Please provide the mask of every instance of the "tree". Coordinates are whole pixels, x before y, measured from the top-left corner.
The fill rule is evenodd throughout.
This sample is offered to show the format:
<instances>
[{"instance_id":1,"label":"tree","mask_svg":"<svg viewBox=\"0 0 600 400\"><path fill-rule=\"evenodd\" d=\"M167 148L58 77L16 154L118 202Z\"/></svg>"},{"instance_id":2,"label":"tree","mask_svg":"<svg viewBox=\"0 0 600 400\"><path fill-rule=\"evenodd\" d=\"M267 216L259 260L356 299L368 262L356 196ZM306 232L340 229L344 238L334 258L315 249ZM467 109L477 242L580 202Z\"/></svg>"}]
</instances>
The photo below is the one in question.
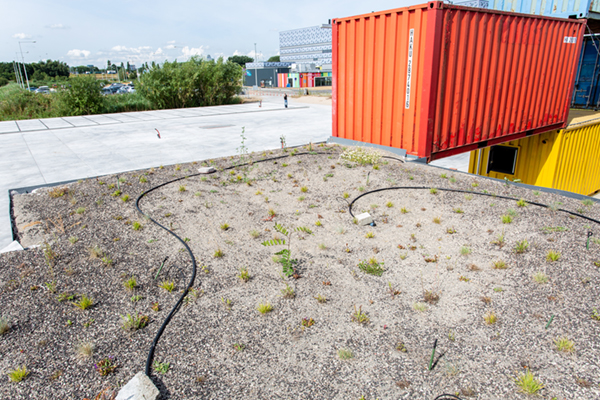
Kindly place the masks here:
<instances>
[{"instance_id":1,"label":"tree","mask_svg":"<svg viewBox=\"0 0 600 400\"><path fill-rule=\"evenodd\" d=\"M241 55L235 55L228 58L228 61L239 65L243 68L246 65L244 64L254 62L254 59L250 57Z\"/></svg>"},{"instance_id":2,"label":"tree","mask_svg":"<svg viewBox=\"0 0 600 400\"><path fill-rule=\"evenodd\" d=\"M183 63L166 61L162 66L155 64L140 77L140 84L135 87L142 95L153 103L157 108L161 109L221 105L230 103L241 88L242 68L234 62L224 62L221 57L216 61L207 61L195 56L188 61Z\"/></svg>"},{"instance_id":3,"label":"tree","mask_svg":"<svg viewBox=\"0 0 600 400\"><path fill-rule=\"evenodd\" d=\"M274 56L273 56L269 58L267 62L280 62L280 56L278 55Z\"/></svg>"}]
</instances>

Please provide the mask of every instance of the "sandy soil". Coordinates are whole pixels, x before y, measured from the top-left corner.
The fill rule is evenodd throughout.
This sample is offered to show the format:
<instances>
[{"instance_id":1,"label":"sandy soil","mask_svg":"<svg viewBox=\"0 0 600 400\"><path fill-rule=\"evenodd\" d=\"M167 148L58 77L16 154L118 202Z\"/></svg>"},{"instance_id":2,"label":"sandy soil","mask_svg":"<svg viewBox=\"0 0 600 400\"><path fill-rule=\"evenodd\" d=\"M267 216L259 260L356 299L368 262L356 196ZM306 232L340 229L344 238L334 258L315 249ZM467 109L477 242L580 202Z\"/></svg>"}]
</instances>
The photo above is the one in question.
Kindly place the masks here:
<instances>
[{"instance_id":1,"label":"sandy soil","mask_svg":"<svg viewBox=\"0 0 600 400\"><path fill-rule=\"evenodd\" d=\"M301 96L299 97L295 97L290 100L291 102L312 104L327 105L331 106L331 97L321 96Z\"/></svg>"},{"instance_id":2,"label":"sandy soil","mask_svg":"<svg viewBox=\"0 0 600 400\"><path fill-rule=\"evenodd\" d=\"M239 159L205 160L219 169L214 175L189 177L203 162L157 168L71 184L60 198L54 188L13 196L15 219L23 245L46 244L46 252L40 248L0 255L0 313L10 321L11 329L0 337L0 374L25 364L32 373L19 384L0 379L0 399L90 399L104 388L121 386L144 367L151 340L191 277L191 259L181 243L138 213L133 202L142 191L175 178L184 178L153 191L139 201L142 210L189 244L198 265L194 291L170 323L157 347L154 361L171 364L167 373L153 372L164 399L400 399L431 399L443 393L458 393L461 398L498 399L526 399L513 379L528 369L545 385L539 393L546 399L598 399L600 322L591 317L598 306L600 246L594 239L586 251L587 231L600 238L598 224L565 213L493 196L505 196L548 204L599 219L600 207L559 196L540 193L419 164L403 164L389 158L376 169L339 160L340 147L318 147L319 154L255 153L252 167L226 170ZM289 242L297 276L286 278L273 255L287 246L262 246L263 241L283 238L275 223L291 228L306 227L310 232L295 232ZM422 189L388 190L366 195L355 202L353 213L371 212L376 226L354 225L347 203L368 190L401 186L426 187ZM149 325L131 333L122 329L122 314L148 315ZM103 377L94 368L94 363L113 355L119 368ZM85 294L93 298L95 306L83 312L71 304ZM82 358L74 348L83 341L95 345L92 357ZM554 341L564 336L575 343L572 352L558 351ZM380 276L365 273L362 269L373 258L383 269ZM257 311L258 304L268 302L274 310L264 315ZM369 319L362 324L352 319L357 308ZM434 341L438 344L433 369L428 368ZM132 290L125 289L124 282L134 275L137 286ZM158 287L164 281L175 283L173 293ZM246 283L238 277L241 268L247 268L250 278ZM442 191L432 194L429 188L459 189L468 193ZM550 250L561 254L557 261L546 260ZM514 250L525 239L528 245L522 254ZM493 325L483 319L492 312L498 319ZM261 159L281 155L287 158L258 163ZM352 353L351 359L340 359L341 349ZM502 223L502 217L513 214L511 223ZM281 291L293 288L293 298Z\"/></svg>"}]
</instances>

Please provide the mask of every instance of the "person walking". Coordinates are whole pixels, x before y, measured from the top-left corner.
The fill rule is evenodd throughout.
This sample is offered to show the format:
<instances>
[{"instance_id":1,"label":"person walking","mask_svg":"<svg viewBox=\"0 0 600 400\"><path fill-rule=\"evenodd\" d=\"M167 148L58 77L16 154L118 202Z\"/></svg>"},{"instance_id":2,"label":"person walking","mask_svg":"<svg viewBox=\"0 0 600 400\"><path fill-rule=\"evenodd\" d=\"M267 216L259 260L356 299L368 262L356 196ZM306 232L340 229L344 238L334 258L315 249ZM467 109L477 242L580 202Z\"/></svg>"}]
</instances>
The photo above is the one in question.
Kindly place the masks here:
<instances>
[{"instance_id":1,"label":"person walking","mask_svg":"<svg viewBox=\"0 0 600 400\"><path fill-rule=\"evenodd\" d=\"M287 94L284 94L284 98L283 96L285 108L288 108L288 103Z\"/></svg>"}]
</instances>

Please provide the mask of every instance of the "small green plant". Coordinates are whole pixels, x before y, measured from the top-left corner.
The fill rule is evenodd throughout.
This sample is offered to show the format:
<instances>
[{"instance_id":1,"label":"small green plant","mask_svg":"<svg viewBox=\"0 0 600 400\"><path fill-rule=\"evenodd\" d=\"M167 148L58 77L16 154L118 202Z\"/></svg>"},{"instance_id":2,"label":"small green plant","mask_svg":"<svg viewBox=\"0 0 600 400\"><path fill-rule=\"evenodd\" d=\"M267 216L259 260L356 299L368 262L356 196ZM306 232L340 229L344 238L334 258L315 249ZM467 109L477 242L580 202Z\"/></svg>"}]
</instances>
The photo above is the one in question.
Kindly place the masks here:
<instances>
[{"instance_id":1,"label":"small green plant","mask_svg":"<svg viewBox=\"0 0 600 400\"><path fill-rule=\"evenodd\" d=\"M281 289L282 296L289 299L294 298L296 295L294 289L286 283L286 287L283 289Z\"/></svg>"},{"instance_id":2,"label":"small green plant","mask_svg":"<svg viewBox=\"0 0 600 400\"><path fill-rule=\"evenodd\" d=\"M110 195L114 197L118 197L122 194L121 190L117 190Z\"/></svg>"},{"instance_id":3,"label":"small green plant","mask_svg":"<svg viewBox=\"0 0 600 400\"><path fill-rule=\"evenodd\" d=\"M360 165L366 165L371 164L375 165L379 163L381 155L377 150L371 148L359 147L347 147L344 151L340 156L341 161L342 160L354 162Z\"/></svg>"},{"instance_id":4,"label":"small green plant","mask_svg":"<svg viewBox=\"0 0 600 400\"><path fill-rule=\"evenodd\" d=\"M322 225L321 221L319 220L318 219L315 223L315 224L317 227L321 227Z\"/></svg>"},{"instance_id":5,"label":"small green plant","mask_svg":"<svg viewBox=\"0 0 600 400\"><path fill-rule=\"evenodd\" d=\"M324 243L320 243L318 246L319 249L322 250L326 250L327 248L327 247Z\"/></svg>"},{"instance_id":6,"label":"small green plant","mask_svg":"<svg viewBox=\"0 0 600 400\"><path fill-rule=\"evenodd\" d=\"M533 374L528 368L525 372L519 375L513 379L516 384L521 390L523 393L530 394L537 394L537 392L541 390L544 386Z\"/></svg>"},{"instance_id":7,"label":"small green plant","mask_svg":"<svg viewBox=\"0 0 600 400\"><path fill-rule=\"evenodd\" d=\"M378 261L374 256L368 260L362 261L361 260L358 264L359 269L364 272L372 275L381 276L385 270L383 267L384 263Z\"/></svg>"},{"instance_id":8,"label":"small green plant","mask_svg":"<svg viewBox=\"0 0 600 400\"><path fill-rule=\"evenodd\" d=\"M443 173L439 176L443 179L447 179L447 174L445 173Z\"/></svg>"},{"instance_id":9,"label":"small green plant","mask_svg":"<svg viewBox=\"0 0 600 400\"><path fill-rule=\"evenodd\" d=\"M590 199L584 199L583 201L582 199L582 204L585 206L589 207L593 205L594 203L594 201Z\"/></svg>"},{"instance_id":10,"label":"small green plant","mask_svg":"<svg viewBox=\"0 0 600 400\"><path fill-rule=\"evenodd\" d=\"M71 244L75 244L79 239L75 236L71 236L73 237L69 237L69 239L68 239Z\"/></svg>"},{"instance_id":11,"label":"small green plant","mask_svg":"<svg viewBox=\"0 0 600 400\"><path fill-rule=\"evenodd\" d=\"M374 238L375 236L374 232L370 231L372 232L367 232L365 236L366 238L371 239L369 238Z\"/></svg>"},{"instance_id":12,"label":"small green plant","mask_svg":"<svg viewBox=\"0 0 600 400\"><path fill-rule=\"evenodd\" d=\"M139 295L133 295L130 300L132 301L130 302L137 302L143 299L143 296Z\"/></svg>"},{"instance_id":13,"label":"small green plant","mask_svg":"<svg viewBox=\"0 0 600 400\"><path fill-rule=\"evenodd\" d=\"M300 196L299 198L298 196L298 201L304 201L306 197L304 196Z\"/></svg>"},{"instance_id":14,"label":"small green plant","mask_svg":"<svg viewBox=\"0 0 600 400\"><path fill-rule=\"evenodd\" d=\"M220 225L220 229L224 231L228 230L230 226L226 223Z\"/></svg>"},{"instance_id":15,"label":"small green plant","mask_svg":"<svg viewBox=\"0 0 600 400\"><path fill-rule=\"evenodd\" d=\"M516 242L515 249L514 248L515 253L520 254L526 252L529 246L529 244L527 240L524 240Z\"/></svg>"},{"instance_id":16,"label":"small green plant","mask_svg":"<svg viewBox=\"0 0 600 400\"><path fill-rule=\"evenodd\" d=\"M85 208L83 207L79 207L78 209L77 207L76 213L79 214L83 214L85 212Z\"/></svg>"},{"instance_id":17,"label":"small green plant","mask_svg":"<svg viewBox=\"0 0 600 400\"><path fill-rule=\"evenodd\" d=\"M490 243L497 245L501 248L504 246L505 242L505 238L504 231L502 233L497 236L496 240L495 240Z\"/></svg>"},{"instance_id":18,"label":"small green plant","mask_svg":"<svg viewBox=\"0 0 600 400\"><path fill-rule=\"evenodd\" d=\"M538 271L540 272L535 273L533 276L534 281L540 284L544 284L547 283L549 278L548 277L544 272Z\"/></svg>"},{"instance_id":19,"label":"small green plant","mask_svg":"<svg viewBox=\"0 0 600 400\"><path fill-rule=\"evenodd\" d=\"M301 322L301 326L306 327L311 327L315 323L314 319L310 318L303 318Z\"/></svg>"},{"instance_id":20,"label":"small green plant","mask_svg":"<svg viewBox=\"0 0 600 400\"><path fill-rule=\"evenodd\" d=\"M118 365L116 364L114 356L110 356L101 360L95 364L94 363L94 367L98 372L101 376L106 376L111 373L116 369Z\"/></svg>"},{"instance_id":21,"label":"small green plant","mask_svg":"<svg viewBox=\"0 0 600 400\"><path fill-rule=\"evenodd\" d=\"M472 182L471 186L474 188L479 186L480 185L476 182Z\"/></svg>"},{"instance_id":22,"label":"small green plant","mask_svg":"<svg viewBox=\"0 0 600 400\"><path fill-rule=\"evenodd\" d=\"M496 314L492 311L487 311L489 312L485 314L483 318L486 324L491 325L495 324L497 322L497 318Z\"/></svg>"},{"instance_id":23,"label":"small green plant","mask_svg":"<svg viewBox=\"0 0 600 400\"><path fill-rule=\"evenodd\" d=\"M174 282L173 281L169 281L165 280L161 282L160 281L159 287L169 292L171 292L174 290L175 286Z\"/></svg>"},{"instance_id":24,"label":"small green plant","mask_svg":"<svg viewBox=\"0 0 600 400\"><path fill-rule=\"evenodd\" d=\"M278 239L268 240L261 243L264 246L285 245L287 242L287 248L274 254L279 257L278 262L282 264L283 274L289 277L294 274L294 266L297 262L297 260L291 258L291 238L294 233L298 235L301 233L313 234L311 230L305 227L297 227L293 230L289 230L280 224L275 224L274 230L284 235L288 239Z\"/></svg>"},{"instance_id":25,"label":"small green plant","mask_svg":"<svg viewBox=\"0 0 600 400\"><path fill-rule=\"evenodd\" d=\"M139 179L140 184L141 183L145 183L147 182L147 178L145 176L141 176Z\"/></svg>"},{"instance_id":26,"label":"small green plant","mask_svg":"<svg viewBox=\"0 0 600 400\"><path fill-rule=\"evenodd\" d=\"M362 312L362 306L361 306L357 309L355 305L354 306L354 311L351 316L352 321L354 321L360 324L365 324L369 323L370 319L368 317L366 313Z\"/></svg>"},{"instance_id":27,"label":"small green plant","mask_svg":"<svg viewBox=\"0 0 600 400\"><path fill-rule=\"evenodd\" d=\"M107 266L108 266L113 263L113 260L108 255L104 255L101 259L102 262Z\"/></svg>"},{"instance_id":28,"label":"small green plant","mask_svg":"<svg viewBox=\"0 0 600 400\"><path fill-rule=\"evenodd\" d=\"M143 328L147 325L149 321L149 317L138 312L137 314L132 315L127 312L127 316L120 315L123 321L122 328L127 331L135 331Z\"/></svg>"},{"instance_id":29,"label":"small green plant","mask_svg":"<svg viewBox=\"0 0 600 400\"><path fill-rule=\"evenodd\" d=\"M234 342L233 347L236 351L240 352L244 350L246 346L244 344L240 343L235 343Z\"/></svg>"},{"instance_id":30,"label":"small green plant","mask_svg":"<svg viewBox=\"0 0 600 400\"><path fill-rule=\"evenodd\" d=\"M132 229L136 231L140 230L143 226L137 221L134 221L132 224Z\"/></svg>"},{"instance_id":31,"label":"small green plant","mask_svg":"<svg viewBox=\"0 0 600 400\"><path fill-rule=\"evenodd\" d=\"M503 292L503 289L500 287L496 287L492 290L494 290L494 292Z\"/></svg>"},{"instance_id":32,"label":"small green plant","mask_svg":"<svg viewBox=\"0 0 600 400\"><path fill-rule=\"evenodd\" d=\"M8 317L0 317L0 335L2 335L6 333L10 330L10 323Z\"/></svg>"},{"instance_id":33,"label":"small green plant","mask_svg":"<svg viewBox=\"0 0 600 400\"><path fill-rule=\"evenodd\" d=\"M513 221L513 217L509 216L511 215L505 214L507 215L502 215L501 218L502 223L507 224L511 223Z\"/></svg>"},{"instance_id":34,"label":"small green plant","mask_svg":"<svg viewBox=\"0 0 600 400\"><path fill-rule=\"evenodd\" d=\"M301 190L302 193L304 193L308 192L308 188L306 186L302 186L300 190Z\"/></svg>"},{"instance_id":35,"label":"small green plant","mask_svg":"<svg viewBox=\"0 0 600 400\"><path fill-rule=\"evenodd\" d=\"M50 282L45 282L45 285L50 293L56 293L56 281L54 280Z\"/></svg>"},{"instance_id":36,"label":"small green plant","mask_svg":"<svg viewBox=\"0 0 600 400\"><path fill-rule=\"evenodd\" d=\"M506 263L505 262L501 260L497 260L492 263L492 268L495 269L506 269L507 267Z\"/></svg>"},{"instance_id":37,"label":"small green plant","mask_svg":"<svg viewBox=\"0 0 600 400\"><path fill-rule=\"evenodd\" d=\"M8 376L11 382L20 382L28 376L30 372L24 364L22 367L18 367L15 369L8 372Z\"/></svg>"},{"instance_id":38,"label":"small green plant","mask_svg":"<svg viewBox=\"0 0 600 400\"><path fill-rule=\"evenodd\" d=\"M94 304L93 299L84 294L82 294L80 300L77 302L72 302L72 304L79 308L79 309L84 310L91 308Z\"/></svg>"},{"instance_id":39,"label":"small green plant","mask_svg":"<svg viewBox=\"0 0 600 400\"><path fill-rule=\"evenodd\" d=\"M338 349L337 351L338 357L342 360L348 360L353 358L354 356L353 352L351 350L347 349Z\"/></svg>"},{"instance_id":40,"label":"small green plant","mask_svg":"<svg viewBox=\"0 0 600 400\"><path fill-rule=\"evenodd\" d=\"M260 232L256 230L251 230L250 232L250 236L253 238L258 238L260 236Z\"/></svg>"},{"instance_id":41,"label":"small green plant","mask_svg":"<svg viewBox=\"0 0 600 400\"><path fill-rule=\"evenodd\" d=\"M270 312L273 310L273 306L269 303L267 302L265 303L259 303L258 307L257 305L257 309L261 314L265 314Z\"/></svg>"},{"instance_id":42,"label":"small green plant","mask_svg":"<svg viewBox=\"0 0 600 400\"><path fill-rule=\"evenodd\" d=\"M406 353L407 351L407 349L404 343L402 342L398 342L395 347L396 350L402 352Z\"/></svg>"},{"instance_id":43,"label":"small green plant","mask_svg":"<svg viewBox=\"0 0 600 400\"><path fill-rule=\"evenodd\" d=\"M426 311L428 308L428 306L424 303L420 302L417 302L413 303L413 308L415 311L422 312Z\"/></svg>"},{"instance_id":44,"label":"small green plant","mask_svg":"<svg viewBox=\"0 0 600 400\"><path fill-rule=\"evenodd\" d=\"M327 301L326 297L321 295L322 294L319 294L315 297L314 297L319 303L323 303L322 304L327 302Z\"/></svg>"},{"instance_id":45,"label":"small green plant","mask_svg":"<svg viewBox=\"0 0 600 400\"><path fill-rule=\"evenodd\" d=\"M241 269L240 267L240 271L238 275L238 278L245 282L248 282L250 278L250 275L248 270L246 267L242 267Z\"/></svg>"},{"instance_id":46,"label":"small green plant","mask_svg":"<svg viewBox=\"0 0 600 400\"><path fill-rule=\"evenodd\" d=\"M128 280L123 283L127 290L133 291L136 288L137 284L136 280L134 276L131 276Z\"/></svg>"},{"instance_id":47,"label":"small green plant","mask_svg":"<svg viewBox=\"0 0 600 400\"><path fill-rule=\"evenodd\" d=\"M454 212L458 214L461 214L465 212L460 208L454 208L453 211Z\"/></svg>"},{"instance_id":48,"label":"small green plant","mask_svg":"<svg viewBox=\"0 0 600 400\"><path fill-rule=\"evenodd\" d=\"M158 302L155 302L151 304L151 309L156 312L160 311L160 306Z\"/></svg>"},{"instance_id":49,"label":"small green plant","mask_svg":"<svg viewBox=\"0 0 600 400\"><path fill-rule=\"evenodd\" d=\"M438 189L434 188L430 188L430 190L429 190L431 194L436 195L438 193Z\"/></svg>"},{"instance_id":50,"label":"small green plant","mask_svg":"<svg viewBox=\"0 0 600 400\"><path fill-rule=\"evenodd\" d=\"M364 186L359 186L358 189L359 192L363 192L365 190Z\"/></svg>"},{"instance_id":51,"label":"small green plant","mask_svg":"<svg viewBox=\"0 0 600 400\"><path fill-rule=\"evenodd\" d=\"M455 228L453 227L451 228L447 228L446 231L447 234L455 234L457 232Z\"/></svg>"},{"instance_id":52,"label":"small green plant","mask_svg":"<svg viewBox=\"0 0 600 400\"><path fill-rule=\"evenodd\" d=\"M517 204L518 207L526 207L528 203L522 199L518 200L516 204Z\"/></svg>"},{"instance_id":53,"label":"small green plant","mask_svg":"<svg viewBox=\"0 0 600 400\"><path fill-rule=\"evenodd\" d=\"M552 250L548 251L548 252L546 257L547 261L554 262L559 260L561 256L561 254L560 252L556 252Z\"/></svg>"},{"instance_id":54,"label":"small green plant","mask_svg":"<svg viewBox=\"0 0 600 400\"><path fill-rule=\"evenodd\" d=\"M464 256L468 256L472 252L470 248L466 246L462 246L460 249L460 254Z\"/></svg>"},{"instance_id":55,"label":"small green plant","mask_svg":"<svg viewBox=\"0 0 600 400\"><path fill-rule=\"evenodd\" d=\"M167 373L170 367L170 363L160 362L156 361L153 363L153 367L156 372L164 375L165 374Z\"/></svg>"},{"instance_id":56,"label":"small green plant","mask_svg":"<svg viewBox=\"0 0 600 400\"><path fill-rule=\"evenodd\" d=\"M350 194L346 192L343 193L343 198L346 199L350 197Z\"/></svg>"},{"instance_id":57,"label":"small green plant","mask_svg":"<svg viewBox=\"0 0 600 400\"><path fill-rule=\"evenodd\" d=\"M407 214L409 211L406 207L402 207L400 211L401 211L402 214Z\"/></svg>"},{"instance_id":58,"label":"small green plant","mask_svg":"<svg viewBox=\"0 0 600 400\"><path fill-rule=\"evenodd\" d=\"M130 196L126 194L127 195L123 195L121 198L122 201L124 202L128 202L128 201L130 198Z\"/></svg>"},{"instance_id":59,"label":"small green plant","mask_svg":"<svg viewBox=\"0 0 600 400\"><path fill-rule=\"evenodd\" d=\"M389 200L386 204L386 207L390 208L394 207L394 204L390 201Z\"/></svg>"},{"instance_id":60,"label":"small green plant","mask_svg":"<svg viewBox=\"0 0 600 400\"><path fill-rule=\"evenodd\" d=\"M574 341L570 340L566 337L559 337L561 338L554 339L554 343L558 351L567 352L573 352L575 348L574 345Z\"/></svg>"},{"instance_id":61,"label":"small green plant","mask_svg":"<svg viewBox=\"0 0 600 400\"><path fill-rule=\"evenodd\" d=\"M214 258L222 258L224 255L224 253L220 248L216 250L213 255Z\"/></svg>"}]
</instances>

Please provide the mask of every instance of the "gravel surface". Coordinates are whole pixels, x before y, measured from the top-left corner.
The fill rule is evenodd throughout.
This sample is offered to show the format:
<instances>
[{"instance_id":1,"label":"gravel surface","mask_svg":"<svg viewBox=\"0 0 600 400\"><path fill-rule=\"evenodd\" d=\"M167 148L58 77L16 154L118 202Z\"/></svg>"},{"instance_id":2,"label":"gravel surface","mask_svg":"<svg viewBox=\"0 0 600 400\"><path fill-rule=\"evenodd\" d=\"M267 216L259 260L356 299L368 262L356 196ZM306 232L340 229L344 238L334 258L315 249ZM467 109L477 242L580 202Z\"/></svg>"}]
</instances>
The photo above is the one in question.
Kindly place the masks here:
<instances>
[{"instance_id":1,"label":"gravel surface","mask_svg":"<svg viewBox=\"0 0 600 400\"><path fill-rule=\"evenodd\" d=\"M163 399L335 399L432 399L443 393L459 393L461 398L498 399L525 399L514 379L529 369L544 386L539 392L545 399L597 399L600 395L600 321L592 318L593 309L598 307L600 245L593 240L600 237L598 224L555 210L559 207L600 220L600 206L423 165L386 159L377 169L340 160L341 147L315 147L319 154L290 155L293 151L254 153L252 161L286 154L290 157L232 170L220 170L238 162L238 157L163 167L82 181L64 186L64 195L54 198L61 188L43 188L32 194L13 195L13 213L21 244L38 248L0 255L0 314L9 320L10 328L0 339L0 399L90 399L106 388L118 388L144 368L150 345L160 325L191 278L191 259L181 243L138 213L134 201L141 192L169 180L193 174L203 163L218 167L214 175L189 177L154 190L139 202L144 212L187 241L199 265L193 291L173 319L156 348L155 362L170 364L167 373L152 372ZM285 238L275 227L276 222L292 231L290 248L297 276L287 278L272 255L288 246L262 246L263 241ZM459 189L472 194L416 189L380 191L358 199L352 210L372 213L376 226L354 225L347 203L368 190L395 186ZM133 332L123 329L123 314L148 316L149 325ZM111 355L118 368L104 377L93 366ZM9 382L6 373L24 365L31 372L21 383ZM554 205L549 209L478 194L483 193ZM554 340L565 337L574 342L573 352L558 351ZM82 311L72 304L86 295L94 299L92 308ZM93 355L86 357L76 350L83 342L93 345ZM359 265L384 269L380 276L365 273ZM367 323L352 321L355 309L366 313ZM263 315L257 311L258 304L269 302L274 310ZM435 339L438 345L432 370L427 369ZM515 246L526 239L528 246L524 253L516 253ZM172 293L158 286L164 281L175 284ZM243 267L251 277L246 283L238 277ZM137 282L132 291L123 284L133 276ZM350 350L352 359L340 359L339 350ZM558 261L547 261L549 250L560 254ZM483 319L491 312L498 318L493 325ZM286 286L294 290L294 298L283 296ZM513 214L511 223L502 223L502 217ZM294 231L296 227L307 227L312 233ZM586 250L588 230L594 235Z\"/></svg>"}]
</instances>

